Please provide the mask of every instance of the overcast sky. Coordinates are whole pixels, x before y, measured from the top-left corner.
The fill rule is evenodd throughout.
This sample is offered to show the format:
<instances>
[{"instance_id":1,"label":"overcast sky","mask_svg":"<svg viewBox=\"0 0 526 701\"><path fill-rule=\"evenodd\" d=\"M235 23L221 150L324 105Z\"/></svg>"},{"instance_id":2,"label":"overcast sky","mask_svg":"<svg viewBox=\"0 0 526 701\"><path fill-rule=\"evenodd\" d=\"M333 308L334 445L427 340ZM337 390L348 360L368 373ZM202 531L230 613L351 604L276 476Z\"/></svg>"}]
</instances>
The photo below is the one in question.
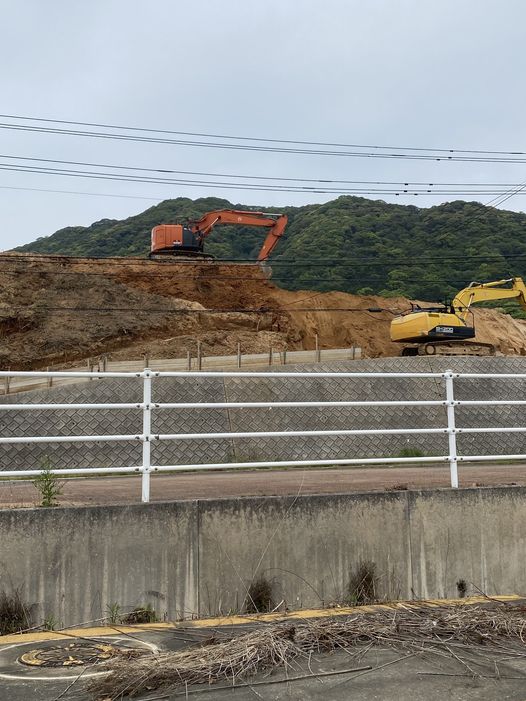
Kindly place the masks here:
<instances>
[{"instance_id":1,"label":"overcast sky","mask_svg":"<svg viewBox=\"0 0 526 701\"><path fill-rule=\"evenodd\" d=\"M0 112L6 114L185 131L287 139L381 145L524 151L526 54L524 47L526 4L523 0L214 0L45 0L2 0L2 19ZM494 164L374 159L269 153L115 141L0 129L0 154L151 168L267 176L361 180L521 183L526 181L526 164ZM277 192L256 192L144 183L122 183L0 170L0 248L8 249L70 225L87 225L101 218L124 218L166 198L217 195L242 204L279 206L330 200L338 195ZM453 197L383 196L383 200L427 206ZM526 194L506 201L504 208L526 209ZM85 194L42 192L34 189L68 191ZM17 162L0 156L0 164ZM488 202L492 197L467 197Z\"/></svg>"}]
</instances>

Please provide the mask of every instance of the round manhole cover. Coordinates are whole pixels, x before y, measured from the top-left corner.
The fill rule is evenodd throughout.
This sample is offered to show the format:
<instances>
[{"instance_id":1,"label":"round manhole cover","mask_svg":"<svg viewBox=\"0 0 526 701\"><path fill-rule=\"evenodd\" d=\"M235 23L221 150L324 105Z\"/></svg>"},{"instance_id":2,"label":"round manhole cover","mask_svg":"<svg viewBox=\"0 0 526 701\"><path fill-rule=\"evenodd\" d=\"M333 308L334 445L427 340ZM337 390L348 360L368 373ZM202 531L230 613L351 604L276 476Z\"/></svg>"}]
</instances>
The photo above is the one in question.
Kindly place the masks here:
<instances>
[{"instance_id":1,"label":"round manhole cover","mask_svg":"<svg viewBox=\"0 0 526 701\"><path fill-rule=\"evenodd\" d=\"M87 665L91 665L104 662L111 658L119 652L119 648L109 644L104 644L85 642L75 642L70 644L30 650L19 657L19 662L32 667L47 668L73 667Z\"/></svg>"}]
</instances>

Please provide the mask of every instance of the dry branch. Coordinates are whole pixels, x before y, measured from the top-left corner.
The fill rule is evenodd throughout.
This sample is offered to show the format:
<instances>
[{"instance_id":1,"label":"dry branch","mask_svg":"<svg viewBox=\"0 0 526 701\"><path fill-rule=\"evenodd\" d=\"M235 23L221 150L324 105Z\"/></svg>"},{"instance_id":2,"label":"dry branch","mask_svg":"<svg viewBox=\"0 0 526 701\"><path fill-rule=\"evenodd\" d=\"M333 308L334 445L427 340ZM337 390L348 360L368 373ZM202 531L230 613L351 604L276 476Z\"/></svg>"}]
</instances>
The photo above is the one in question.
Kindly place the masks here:
<instances>
[{"instance_id":1,"label":"dry branch","mask_svg":"<svg viewBox=\"0 0 526 701\"><path fill-rule=\"evenodd\" d=\"M454 659L471 670L462 655L482 648L494 654L526 656L526 609L521 606L469 606L431 607L410 605L404 608L383 609L372 613L357 613L350 616L270 625L217 642L214 638L204 643L184 650L134 658L118 657L107 663L109 674L92 682L91 689L97 698L120 698L158 689L188 688L193 685L225 681L234 686L238 681L253 677L263 671L290 667L295 661L308 660L310 655L348 648L378 646L431 652Z\"/></svg>"}]
</instances>

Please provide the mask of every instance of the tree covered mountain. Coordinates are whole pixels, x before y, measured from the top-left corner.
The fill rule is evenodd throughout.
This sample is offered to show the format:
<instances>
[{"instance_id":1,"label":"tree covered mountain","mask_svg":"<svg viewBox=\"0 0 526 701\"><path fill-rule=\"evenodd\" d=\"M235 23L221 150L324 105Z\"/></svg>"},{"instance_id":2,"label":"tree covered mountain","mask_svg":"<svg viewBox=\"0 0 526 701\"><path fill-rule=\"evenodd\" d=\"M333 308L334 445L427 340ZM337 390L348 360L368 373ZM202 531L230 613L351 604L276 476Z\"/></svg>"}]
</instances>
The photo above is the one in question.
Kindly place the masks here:
<instances>
[{"instance_id":1,"label":"tree covered mountain","mask_svg":"<svg viewBox=\"0 0 526 701\"><path fill-rule=\"evenodd\" d=\"M473 280L483 281L519 275L526 277L526 214L489 208L475 202L456 201L429 208L389 204L379 200L343 196L324 204L279 208L289 216L289 224L271 259L275 284L289 289L336 290L365 294L399 295L433 301L442 300ZM214 209L228 208L270 211L275 209L247 207L216 198L187 199L178 198L165 201L125 220L101 220L88 227L69 227L16 249L20 251L83 256L147 256L152 227L160 223L184 223ZM265 235L264 230L256 228L223 226L215 229L206 244L206 251L221 259L255 260Z\"/></svg>"}]
</instances>

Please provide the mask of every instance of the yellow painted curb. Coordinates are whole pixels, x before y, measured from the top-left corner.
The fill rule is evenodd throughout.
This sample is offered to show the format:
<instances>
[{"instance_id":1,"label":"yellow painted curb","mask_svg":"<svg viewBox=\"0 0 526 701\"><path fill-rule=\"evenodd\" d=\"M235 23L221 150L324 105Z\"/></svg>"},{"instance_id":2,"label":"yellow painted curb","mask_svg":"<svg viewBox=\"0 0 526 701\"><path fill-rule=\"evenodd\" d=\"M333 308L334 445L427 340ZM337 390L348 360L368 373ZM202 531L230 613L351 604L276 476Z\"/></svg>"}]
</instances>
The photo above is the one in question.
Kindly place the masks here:
<instances>
[{"instance_id":1,"label":"yellow painted curb","mask_svg":"<svg viewBox=\"0 0 526 701\"><path fill-rule=\"evenodd\" d=\"M63 640L73 638L87 638L136 633L140 631L150 632L187 628L212 628L247 624L257 622L277 622L321 618L370 613L377 611L410 608L475 605L492 601L503 603L523 600L524 597L514 594L490 597L476 596L459 599L442 599L419 601L405 601L363 606L299 610L286 613L250 614L169 622L116 626L111 625L88 628L74 628L57 631L40 631L0 636L0 645L27 643L52 640Z\"/></svg>"}]
</instances>

